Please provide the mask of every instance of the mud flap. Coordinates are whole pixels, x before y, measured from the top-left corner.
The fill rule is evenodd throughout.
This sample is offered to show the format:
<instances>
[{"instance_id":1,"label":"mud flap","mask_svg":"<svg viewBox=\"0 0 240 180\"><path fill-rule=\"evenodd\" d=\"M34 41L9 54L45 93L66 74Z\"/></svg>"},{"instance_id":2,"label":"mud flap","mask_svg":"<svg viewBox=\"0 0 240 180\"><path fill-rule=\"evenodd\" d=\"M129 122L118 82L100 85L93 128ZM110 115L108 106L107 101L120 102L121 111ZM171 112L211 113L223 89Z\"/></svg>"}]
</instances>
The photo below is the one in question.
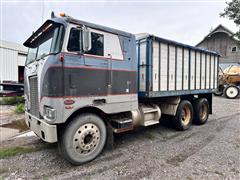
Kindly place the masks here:
<instances>
[{"instance_id":1,"label":"mud flap","mask_svg":"<svg viewBox=\"0 0 240 180\"><path fill-rule=\"evenodd\" d=\"M108 150L113 150L114 148L114 134L112 126L109 124L107 126L107 138L105 148Z\"/></svg>"}]
</instances>

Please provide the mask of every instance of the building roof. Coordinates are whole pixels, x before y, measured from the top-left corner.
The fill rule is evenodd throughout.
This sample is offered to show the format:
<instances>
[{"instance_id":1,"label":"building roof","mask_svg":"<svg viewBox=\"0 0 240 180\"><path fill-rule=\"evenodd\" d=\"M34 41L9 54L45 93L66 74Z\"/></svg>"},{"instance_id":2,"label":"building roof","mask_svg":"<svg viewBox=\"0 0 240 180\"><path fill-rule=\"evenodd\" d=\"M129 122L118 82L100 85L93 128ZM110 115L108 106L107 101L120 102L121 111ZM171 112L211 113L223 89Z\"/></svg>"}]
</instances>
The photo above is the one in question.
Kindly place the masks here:
<instances>
[{"instance_id":1,"label":"building roof","mask_svg":"<svg viewBox=\"0 0 240 180\"><path fill-rule=\"evenodd\" d=\"M235 33L230 30L221 24L219 25L208 34L203 38L204 39L200 41L196 46L199 46L205 39L209 38L213 35L220 32L227 34L227 35L237 41L239 40L235 38L234 35Z\"/></svg>"},{"instance_id":2,"label":"building roof","mask_svg":"<svg viewBox=\"0 0 240 180\"><path fill-rule=\"evenodd\" d=\"M27 48L22 45L17 43L11 42L0 40L0 48L8 49L12 50L17 51L20 53L25 54L27 54L28 50L28 48Z\"/></svg>"}]
</instances>

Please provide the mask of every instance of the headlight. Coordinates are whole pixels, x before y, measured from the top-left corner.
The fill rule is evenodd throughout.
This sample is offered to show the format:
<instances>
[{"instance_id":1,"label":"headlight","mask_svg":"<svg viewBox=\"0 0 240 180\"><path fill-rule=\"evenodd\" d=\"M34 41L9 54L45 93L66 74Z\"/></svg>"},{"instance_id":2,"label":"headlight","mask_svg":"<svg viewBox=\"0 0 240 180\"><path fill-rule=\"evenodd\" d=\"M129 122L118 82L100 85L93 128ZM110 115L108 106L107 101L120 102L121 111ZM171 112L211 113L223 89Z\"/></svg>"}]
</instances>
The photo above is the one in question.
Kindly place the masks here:
<instances>
[{"instance_id":1,"label":"headlight","mask_svg":"<svg viewBox=\"0 0 240 180\"><path fill-rule=\"evenodd\" d=\"M48 106L44 106L44 115L45 119L50 120L55 120L56 116L56 110L55 109Z\"/></svg>"}]
</instances>

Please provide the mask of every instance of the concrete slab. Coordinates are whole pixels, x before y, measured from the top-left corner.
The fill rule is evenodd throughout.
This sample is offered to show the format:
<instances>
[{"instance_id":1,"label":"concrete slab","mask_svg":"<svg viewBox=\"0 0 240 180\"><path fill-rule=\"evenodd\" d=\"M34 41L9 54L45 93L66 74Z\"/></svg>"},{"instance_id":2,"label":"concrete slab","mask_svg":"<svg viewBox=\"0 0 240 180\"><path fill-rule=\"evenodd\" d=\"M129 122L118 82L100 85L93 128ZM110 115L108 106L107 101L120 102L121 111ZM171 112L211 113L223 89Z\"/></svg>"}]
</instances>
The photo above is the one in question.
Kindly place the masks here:
<instances>
[{"instance_id":1,"label":"concrete slab","mask_svg":"<svg viewBox=\"0 0 240 180\"><path fill-rule=\"evenodd\" d=\"M14 129L2 127L0 127L0 141L3 141L8 139L14 136L18 135L19 131L18 129Z\"/></svg>"}]
</instances>

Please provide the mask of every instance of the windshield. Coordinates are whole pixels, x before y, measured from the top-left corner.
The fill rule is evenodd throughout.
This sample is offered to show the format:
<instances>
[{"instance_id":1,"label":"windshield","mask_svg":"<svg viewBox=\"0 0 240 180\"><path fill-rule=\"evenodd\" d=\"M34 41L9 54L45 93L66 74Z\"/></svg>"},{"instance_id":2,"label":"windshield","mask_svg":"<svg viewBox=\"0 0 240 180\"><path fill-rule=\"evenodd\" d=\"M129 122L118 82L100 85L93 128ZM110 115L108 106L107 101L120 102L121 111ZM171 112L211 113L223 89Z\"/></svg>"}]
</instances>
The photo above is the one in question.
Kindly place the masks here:
<instances>
[{"instance_id":1,"label":"windshield","mask_svg":"<svg viewBox=\"0 0 240 180\"><path fill-rule=\"evenodd\" d=\"M42 32L37 33L31 41L31 48L29 48L28 55L26 60L26 64L28 64L34 61L42 58L50 54L52 54L60 52L62 41L63 29L63 25L51 23L45 23L43 27L41 31Z\"/></svg>"}]
</instances>

